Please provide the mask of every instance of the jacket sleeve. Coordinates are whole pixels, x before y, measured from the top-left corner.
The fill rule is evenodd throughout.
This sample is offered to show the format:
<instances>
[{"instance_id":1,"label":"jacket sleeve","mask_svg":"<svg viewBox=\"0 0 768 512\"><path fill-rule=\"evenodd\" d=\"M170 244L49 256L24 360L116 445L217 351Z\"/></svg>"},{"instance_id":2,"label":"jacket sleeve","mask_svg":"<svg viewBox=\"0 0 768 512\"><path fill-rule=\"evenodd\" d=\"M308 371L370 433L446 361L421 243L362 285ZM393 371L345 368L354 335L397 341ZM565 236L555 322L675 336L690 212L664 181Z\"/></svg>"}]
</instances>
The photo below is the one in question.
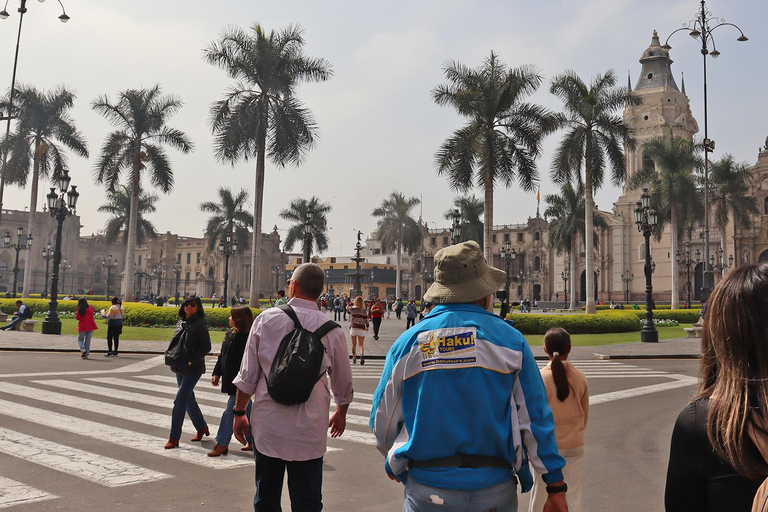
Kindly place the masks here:
<instances>
[{"instance_id":1,"label":"jacket sleeve","mask_svg":"<svg viewBox=\"0 0 768 512\"><path fill-rule=\"evenodd\" d=\"M704 510L708 508L705 503L707 495L706 483L703 472L705 464L700 456L702 448L696 431L695 408L694 404L689 404L680 414L677 419L672 434L664 500L666 511L683 512L691 512Z\"/></svg>"},{"instance_id":2,"label":"jacket sleeve","mask_svg":"<svg viewBox=\"0 0 768 512\"><path fill-rule=\"evenodd\" d=\"M238 373L240 368L248 338L246 334L238 334L233 335L233 336L228 349L226 359L224 362L223 374L226 374L230 378L234 378Z\"/></svg>"},{"instance_id":3,"label":"jacket sleeve","mask_svg":"<svg viewBox=\"0 0 768 512\"><path fill-rule=\"evenodd\" d=\"M210 352L211 348L210 336L207 327L207 323L203 318L189 326L188 325L187 342L187 349L190 360L194 362L202 360L206 354Z\"/></svg>"},{"instance_id":4,"label":"jacket sleeve","mask_svg":"<svg viewBox=\"0 0 768 512\"><path fill-rule=\"evenodd\" d=\"M346 338L341 329L334 329L326 335L327 345L330 347L329 356L331 360L328 371L331 381L331 386L334 402L338 405L343 405L351 403L353 399L354 392L351 367L347 347Z\"/></svg>"},{"instance_id":5,"label":"jacket sleeve","mask_svg":"<svg viewBox=\"0 0 768 512\"><path fill-rule=\"evenodd\" d=\"M380 453L388 457L401 433L404 422L401 399L402 387L402 380L395 375L395 364L393 352L389 350L381 378L373 397L369 426L375 435L377 448ZM393 474L388 461L385 467L388 473Z\"/></svg>"}]
</instances>

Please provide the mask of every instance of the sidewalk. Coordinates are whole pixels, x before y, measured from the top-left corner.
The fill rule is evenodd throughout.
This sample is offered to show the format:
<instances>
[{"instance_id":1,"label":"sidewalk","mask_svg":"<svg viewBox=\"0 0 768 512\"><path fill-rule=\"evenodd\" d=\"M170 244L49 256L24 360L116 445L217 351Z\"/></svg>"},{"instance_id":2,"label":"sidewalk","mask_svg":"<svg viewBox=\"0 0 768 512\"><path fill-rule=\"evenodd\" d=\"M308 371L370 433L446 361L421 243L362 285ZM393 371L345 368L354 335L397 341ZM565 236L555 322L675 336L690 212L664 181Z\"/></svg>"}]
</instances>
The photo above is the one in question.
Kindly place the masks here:
<instances>
[{"instance_id":1,"label":"sidewalk","mask_svg":"<svg viewBox=\"0 0 768 512\"><path fill-rule=\"evenodd\" d=\"M601 359L695 359L700 355L701 339L678 338L654 343L634 343L589 347L573 347L570 358L578 360ZM0 351L50 351L79 352L76 336L66 335L44 335L40 332L4 331L0 333ZM379 340L374 340L372 326L365 340L365 354L370 359L382 359L392 344L405 329L406 322L404 313L399 321L392 312L391 318L383 318ZM165 341L120 340L120 353L162 354L167 346ZM106 353L106 339L96 336L91 343L92 352L100 354ZM535 346L531 349L537 358L546 358L541 346ZM213 343L212 354L219 355L220 344ZM341 324L349 340L348 323L342 320ZM328 313L329 320L333 318L332 314ZM641 335L637 332L638 341Z\"/></svg>"}]
</instances>

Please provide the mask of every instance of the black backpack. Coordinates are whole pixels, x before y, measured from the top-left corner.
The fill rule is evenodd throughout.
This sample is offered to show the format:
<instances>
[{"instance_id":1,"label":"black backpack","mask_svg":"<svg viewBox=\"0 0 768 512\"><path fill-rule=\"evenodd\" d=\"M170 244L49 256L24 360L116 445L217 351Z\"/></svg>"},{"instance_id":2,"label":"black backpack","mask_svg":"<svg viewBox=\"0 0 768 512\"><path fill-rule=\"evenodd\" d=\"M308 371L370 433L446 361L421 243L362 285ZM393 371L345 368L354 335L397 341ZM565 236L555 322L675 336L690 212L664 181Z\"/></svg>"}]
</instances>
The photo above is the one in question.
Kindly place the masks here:
<instances>
[{"instance_id":1,"label":"black backpack","mask_svg":"<svg viewBox=\"0 0 768 512\"><path fill-rule=\"evenodd\" d=\"M32 318L34 313L32 309L27 304L26 307L23 317L25 319L30 319Z\"/></svg>"},{"instance_id":2,"label":"black backpack","mask_svg":"<svg viewBox=\"0 0 768 512\"><path fill-rule=\"evenodd\" d=\"M294 328L283 337L271 366L267 382L268 393L274 401L284 405L294 405L306 402L318 380L324 375L325 371L321 370L326 347L321 343L321 338L340 325L332 321L327 321L318 330L311 332L304 329L294 311L290 305L280 305L279 308L287 314L294 321Z\"/></svg>"}]
</instances>

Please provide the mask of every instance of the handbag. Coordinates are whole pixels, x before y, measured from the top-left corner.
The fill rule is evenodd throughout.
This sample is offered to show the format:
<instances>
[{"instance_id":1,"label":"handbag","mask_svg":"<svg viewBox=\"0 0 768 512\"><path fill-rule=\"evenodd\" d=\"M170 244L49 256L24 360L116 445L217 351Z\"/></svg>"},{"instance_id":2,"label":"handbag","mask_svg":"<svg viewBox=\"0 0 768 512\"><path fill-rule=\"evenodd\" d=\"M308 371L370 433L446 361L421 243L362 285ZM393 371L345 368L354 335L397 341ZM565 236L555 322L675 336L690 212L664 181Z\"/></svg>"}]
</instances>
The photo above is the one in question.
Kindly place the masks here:
<instances>
[{"instance_id":1,"label":"handbag","mask_svg":"<svg viewBox=\"0 0 768 512\"><path fill-rule=\"evenodd\" d=\"M179 332L174 335L169 345L164 354L164 360L166 365L172 367L180 367L187 366L188 362L188 356L186 348L186 343L187 331L185 325Z\"/></svg>"}]
</instances>

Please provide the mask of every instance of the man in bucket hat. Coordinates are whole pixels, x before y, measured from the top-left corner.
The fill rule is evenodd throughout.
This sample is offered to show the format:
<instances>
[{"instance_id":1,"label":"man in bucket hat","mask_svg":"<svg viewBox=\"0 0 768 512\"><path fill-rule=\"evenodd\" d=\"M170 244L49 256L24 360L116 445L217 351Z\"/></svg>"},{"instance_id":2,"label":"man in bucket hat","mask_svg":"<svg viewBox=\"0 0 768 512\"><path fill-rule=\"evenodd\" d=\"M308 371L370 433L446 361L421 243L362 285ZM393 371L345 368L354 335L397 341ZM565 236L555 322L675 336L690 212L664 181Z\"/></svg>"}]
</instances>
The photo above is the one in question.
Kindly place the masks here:
<instances>
[{"instance_id":1,"label":"man in bucket hat","mask_svg":"<svg viewBox=\"0 0 768 512\"><path fill-rule=\"evenodd\" d=\"M533 485L528 460L543 477L549 494L545 512L563 512L567 510L562 470L566 462L558 453L554 433L554 424L544 385L532 353L522 334L490 311L491 296L505 280L505 272L487 265L477 242L469 241L442 249L435 256L434 281L424 299L437 305L424 320L401 335L388 352L380 383L374 395L370 424L377 440L377 448L385 457L385 468L389 477L405 484L405 511L462 510L517 511L517 478L525 493Z\"/></svg>"}]
</instances>

